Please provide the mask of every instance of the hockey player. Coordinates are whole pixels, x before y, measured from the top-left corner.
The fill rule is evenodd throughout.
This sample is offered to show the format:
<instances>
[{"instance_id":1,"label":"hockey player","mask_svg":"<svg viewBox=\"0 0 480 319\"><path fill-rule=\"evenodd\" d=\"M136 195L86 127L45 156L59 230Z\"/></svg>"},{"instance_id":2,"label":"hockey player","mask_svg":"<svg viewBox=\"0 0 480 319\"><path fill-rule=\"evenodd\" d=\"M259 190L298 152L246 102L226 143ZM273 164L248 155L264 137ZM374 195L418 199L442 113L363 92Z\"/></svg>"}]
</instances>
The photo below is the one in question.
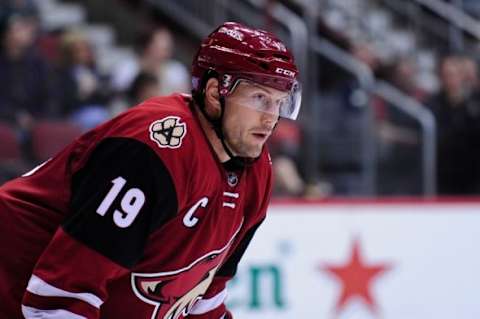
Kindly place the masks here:
<instances>
[{"instance_id":1,"label":"hockey player","mask_svg":"<svg viewBox=\"0 0 480 319\"><path fill-rule=\"evenodd\" d=\"M224 23L205 39L193 61L193 95L187 96L178 94L150 99L80 137L53 158L0 188L0 318L37 318L52 319L103 318L168 319L187 318L210 319L233 318L225 306L226 283L234 275L239 261L257 228L264 219L271 192L271 162L264 145L280 117L295 119L300 107L300 87L297 81L298 73L291 54L273 34L234 23Z\"/></svg>"}]
</instances>

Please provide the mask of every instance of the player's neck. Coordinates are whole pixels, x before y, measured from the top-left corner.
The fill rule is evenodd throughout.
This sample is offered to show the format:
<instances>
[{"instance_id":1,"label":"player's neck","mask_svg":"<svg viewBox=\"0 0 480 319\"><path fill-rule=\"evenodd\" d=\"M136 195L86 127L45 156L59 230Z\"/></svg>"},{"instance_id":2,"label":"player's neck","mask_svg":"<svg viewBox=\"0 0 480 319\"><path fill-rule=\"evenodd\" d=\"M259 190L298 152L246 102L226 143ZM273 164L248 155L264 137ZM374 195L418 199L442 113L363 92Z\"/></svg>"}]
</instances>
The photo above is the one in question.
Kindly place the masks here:
<instances>
[{"instance_id":1,"label":"player's neck","mask_svg":"<svg viewBox=\"0 0 480 319\"><path fill-rule=\"evenodd\" d=\"M203 114L198 108L195 104L194 111L196 113L199 120L201 126L207 138L215 153L217 157L221 163L227 162L230 158L226 152L223 146L221 141L213 128L211 123L207 120Z\"/></svg>"}]
</instances>

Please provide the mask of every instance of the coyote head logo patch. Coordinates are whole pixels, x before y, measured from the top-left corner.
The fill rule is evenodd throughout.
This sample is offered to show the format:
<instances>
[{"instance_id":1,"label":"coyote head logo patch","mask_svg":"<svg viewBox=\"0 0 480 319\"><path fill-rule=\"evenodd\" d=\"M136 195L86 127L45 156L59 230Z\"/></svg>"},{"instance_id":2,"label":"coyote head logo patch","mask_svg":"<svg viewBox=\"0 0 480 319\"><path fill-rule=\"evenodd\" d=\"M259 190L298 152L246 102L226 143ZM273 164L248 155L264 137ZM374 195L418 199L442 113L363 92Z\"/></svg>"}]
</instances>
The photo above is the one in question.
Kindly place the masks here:
<instances>
[{"instance_id":1,"label":"coyote head logo patch","mask_svg":"<svg viewBox=\"0 0 480 319\"><path fill-rule=\"evenodd\" d=\"M216 260L217 254L210 254L189 269L184 269L180 272L149 274L133 273L131 277L131 282L133 290L137 297L147 303L155 306L152 314L151 319L177 319L187 317L189 313L197 301L201 299L211 283L222 259Z\"/></svg>"},{"instance_id":2,"label":"coyote head logo patch","mask_svg":"<svg viewBox=\"0 0 480 319\"><path fill-rule=\"evenodd\" d=\"M182 145L182 140L186 134L187 130L186 123L182 123L180 118L176 116L169 116L154 122L150 125L150 139L156 142L159 147L164 148L178 148Z\"/></svg>"}]
</instances>

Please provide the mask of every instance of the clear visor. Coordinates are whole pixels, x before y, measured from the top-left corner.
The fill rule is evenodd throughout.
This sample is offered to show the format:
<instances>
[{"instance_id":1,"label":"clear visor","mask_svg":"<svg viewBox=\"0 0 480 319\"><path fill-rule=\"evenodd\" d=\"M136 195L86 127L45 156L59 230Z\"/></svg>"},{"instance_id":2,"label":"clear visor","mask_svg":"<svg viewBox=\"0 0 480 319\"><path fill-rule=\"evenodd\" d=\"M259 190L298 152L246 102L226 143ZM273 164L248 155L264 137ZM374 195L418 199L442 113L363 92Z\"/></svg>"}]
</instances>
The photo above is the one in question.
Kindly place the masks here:
<instances>
[{"instance_id":1,"label":"clear visor","mask_svg":"<svg viewBox=\"0 0 480 319\"><path fill-rule=\"evenodd\" d=\"M302 92L300 83L295 80L288 91L278 89L257 83L253 81L244 79L238 79L230 90L230 96L239 104L253 109L259 111L271 114L296 121L301 105L301 94Z\"/></svg>"}]
</instances>

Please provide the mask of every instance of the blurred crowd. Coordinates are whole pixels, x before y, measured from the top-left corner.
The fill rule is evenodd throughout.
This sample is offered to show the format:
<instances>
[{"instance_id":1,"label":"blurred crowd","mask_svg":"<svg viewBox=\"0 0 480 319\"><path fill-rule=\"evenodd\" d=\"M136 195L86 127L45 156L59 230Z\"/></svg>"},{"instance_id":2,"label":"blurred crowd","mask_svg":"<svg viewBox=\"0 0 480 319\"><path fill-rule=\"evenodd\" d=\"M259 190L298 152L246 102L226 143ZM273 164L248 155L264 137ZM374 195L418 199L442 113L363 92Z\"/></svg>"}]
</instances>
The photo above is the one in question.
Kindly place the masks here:
<instances>
[{"instance_id":1,"label":"blurred crowd","mask_svg":"<svg viewBox=\"0 0 480 319\"><path fill-rule=\"evenodd\" d=\"M150 97L175 92L190 92L189 71L184 65L172 58L173 50L173 38L171 32L167 27L160 25L148 25L139 33L135 45L136 57L121 63L112 73L104 74L99 70L92 45L86 34L79 29L64 29L45 32L41 28L38 11L33 2L26 0L3 1L0 7L0 98L0 131L4 144L0 153L1 157L6 158L0 166L0 174L3 181L17 175L22 170L45 159L42 151L43 147L36 144L65 144L66 141L107 120L113 116ZM12 131L19 146L19 151L13 151L5 139ZM64 128L69 134L58 134L58 128ZM38 134L40 126L45 134ZM45 137L43 141L37 141L41 136ZM46 133L50 127L51 135Z\"/></svg>"},{"instance_id":2,"label":"blurred crowd","mask_svg":"<svg viewBox=\"0 0 480 319\"><path fill-rule=\"evenodd\" d=\"M346 196L362 194L362 168L361 161L362 125L368 115L365 107L373 108L375 119L374 135L378 159L377 168L377 191L380 196L422 195L422 146L424 142L419 122L378 96L370 95L368 101L358 97L359 86L355 78L337 70L337 66L327 61L322 61L320 67L320 77L318 95L319 118L315 120L321 132L317 146L320 156L317 167L322 178L313 188L308 183L308 172L291 173L280 180L282 184L278 185L285 194L302 194L306 196L328 196L332 194ZM428 91L417 84L417 66L415 60L408 56L402 56L389 63L381 62L375 54L375 50L366 43L346 47L353 56L371 68L377 78L387 81L431 112L436 124L436 186L438 195L480 195L480 91L477 62L474 57L461 53L451 53L440 56L436 67L439 86L437 90ZM283 132L281 124L278 137L273 139L285 155L301 168L301 125L288 128L289 133Z\"/></svg>"},{"instance_id":3,"label":"blurred crowd","mask_svg":"<svg viewBox=\"0 0 480 319\"><path fill-rule=\"evenodd\" d=\"M315 145L302 145L302 123L280 123L277 133L273 140L274 153L282 159L277 165L277 193L286 195L299 194L304 197L353 196L364 194L365 180L362 152L364 140L365 123L371 125L368 119L373 109L374 122L373 133L376 163L376 192L381 196L417 196L423 193L422 148L425 142L419 121L415 119L379 96L365 93L356 77L330 60L319 55L318 60L317 95L315 108L319 108L315 119L317 136ZM480 135L480 90L478 74L478 61L475 55L464 52L437 53L436 78L438 85L432 88L419 82L419 66L414 54L400 53L386 59L376 49L373 43L356 39L330 27L322 18L317 17L317 35L342 49L371 70L375 78L389 83L406 95L418 102L419 107L424 107L433 115L436 126L436 190L439 195L467 196L480 194L480 151L478 146ZM309 180L310 171L302 171L302 150L314 146L319 152L317 167L321 180ZM306 15L295 1L278 0L299 15Z\"/></svg>"},{"instance_id":4,"label":"blurred crowd","mask_svg":"<svg viewBox=\"0 0 480 319\"><path fill-rule=\"evenodd\" d=\"M68 138L82 133L151 96L190 91L189 68L175 59L173 34L168 27L161 25L150 26L138 34L134 46L136 54L134 59L124 61L110 73L104 74L99 70L92 45L87 36L80 29L65 29L46 32L41 29L38 12L33 2L28 0L11 0L0 3L0 129L2 140L0 151L0 182L14 177L45 158L41 151L42 143L53 144L52 137L44 134L46 140L38 141L40 127L46 123L68 123L71 134L55 133L58 137ZM320 157L316 166L321 180L310 180L304 164L305 152L303 122L281 121L270 143L276 178L275 195L280 196L302 196L307 197L348 196L361 194L361 179L363 167L360 159L361 133L370 109L374 110L375 122L374 133L378 156L377 192L382 195L418 195L422 193L421 158L422 137L419 124L377 96L366 96L355 78L327 59L320 58L318 62L318 80L315 88L319 111L316 120L318 131L317 145L307 145L319 149ZM474 195L480 192L480 89L477 60L463 53L449 53L438 58L437 72L440 85L438 90L432 92L420 87L416 82L417 68L416 62L411 56L400 56L384 62L370 43L353 41L319 19L317 31L319 36L330 41L370 68L377 78L387 81L429 109L435 117L437 128L437 188L440 195ZM16 152L6 144L9 129L20 146Z\"/></svg>"}]
</instances>

